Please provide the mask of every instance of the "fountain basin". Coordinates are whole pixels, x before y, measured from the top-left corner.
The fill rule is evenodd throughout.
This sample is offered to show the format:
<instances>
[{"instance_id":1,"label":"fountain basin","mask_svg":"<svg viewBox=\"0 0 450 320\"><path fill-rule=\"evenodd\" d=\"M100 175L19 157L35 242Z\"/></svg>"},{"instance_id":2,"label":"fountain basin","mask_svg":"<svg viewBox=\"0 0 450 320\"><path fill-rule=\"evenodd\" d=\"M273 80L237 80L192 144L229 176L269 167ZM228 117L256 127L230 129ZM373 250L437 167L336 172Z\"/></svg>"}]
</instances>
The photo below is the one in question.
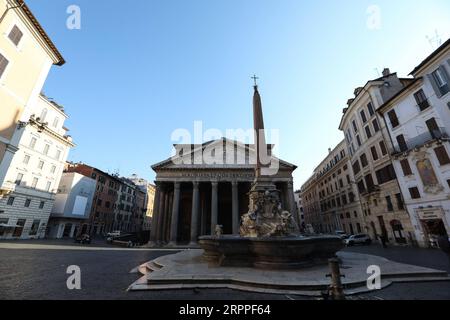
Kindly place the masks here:
<instances>
[{"instance_id":1,"label":"fountain basin","mask_svg":"<svg viewBox=\"0 0 450 320\"><path fill-rule=\"evenodd\" d=\"M203 236L199 238L199 244L204 250L203 259L207 261L211 266L252 267L262 269L297 269L327 263L329 259L335 257L336 253L344 247L342 239L336 236L311 236L256 238L247 238L238 236L224 235L219 237L213 236Z\"/></svg>"}]
</instances>

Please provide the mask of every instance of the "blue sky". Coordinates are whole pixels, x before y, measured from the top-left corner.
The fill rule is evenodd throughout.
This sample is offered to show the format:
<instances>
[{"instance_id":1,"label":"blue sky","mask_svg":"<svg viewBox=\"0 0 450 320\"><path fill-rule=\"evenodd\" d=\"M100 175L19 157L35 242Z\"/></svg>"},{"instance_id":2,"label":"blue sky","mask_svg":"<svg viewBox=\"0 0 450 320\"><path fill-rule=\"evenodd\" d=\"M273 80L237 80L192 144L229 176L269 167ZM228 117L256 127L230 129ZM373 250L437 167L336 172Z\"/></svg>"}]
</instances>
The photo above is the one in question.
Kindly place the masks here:
<instances>
[{"instance_id":1,"label":"blue sky","mask_svg":"<svg viewBox=\"0 0 450 320\"><path fill-rule=\"evenodd\" d=\"M228 129L252 128L252 76L255 72L259 77L266 128L280 130L279 157L299 166L294 175L296 188L300 187L327 153L327 149L336 145L343 137L338 127L343 108L356 87L375 77L386 67L404 77L433 50L426 36L433 36L437 28L443 42L450 37L450 2L446 0L419 0L373 1L355 0L338 1L262 0L138 0L125 2L117 0L27 0L28 4L66 59L67 65L52 68L44 88L45 93L63 105L70 117L66 124L77 145L70 153L69 160L84 162L110 172L118 171L125 176L135 173L150 180L155 178L150 166L171 156L171 133L180 127L193 131L194 121L201 120L205 129L214 128L224 131ZM81 30L69 30L66 26L68 5L78 5L81 10ZM380 10L380 28L369 28L367 22L370 16L367 9L376 4Z\"/></svg>"}]
</instances>

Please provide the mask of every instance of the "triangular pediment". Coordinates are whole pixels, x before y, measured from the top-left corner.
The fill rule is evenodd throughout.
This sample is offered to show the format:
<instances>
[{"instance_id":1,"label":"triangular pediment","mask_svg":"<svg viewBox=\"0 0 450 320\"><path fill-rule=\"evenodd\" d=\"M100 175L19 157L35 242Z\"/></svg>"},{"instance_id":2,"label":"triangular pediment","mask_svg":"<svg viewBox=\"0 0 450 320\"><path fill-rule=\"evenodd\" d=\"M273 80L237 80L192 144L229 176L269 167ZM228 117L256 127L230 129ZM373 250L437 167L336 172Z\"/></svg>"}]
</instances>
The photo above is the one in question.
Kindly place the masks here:
<instances>
[{"instance_id":1,"label":"triangular pediment","mask_svg":"<svg viewBox=\"0 0 450 320\"><path fill-rule=\"evenodd\" d=\"M211 141L201 144L178 144L174 145L174 156L152 166L155 171L171 169L215 169L253 169L256 163L256 153L254 145L244 144L238 141L223 138ZM296 166L280 159L272 155L270 158L270 163L278 163L279 167L288 169L295 170ZM269 145L267 154L270 155L273 145Z\"/></svg>"}]
</instances>

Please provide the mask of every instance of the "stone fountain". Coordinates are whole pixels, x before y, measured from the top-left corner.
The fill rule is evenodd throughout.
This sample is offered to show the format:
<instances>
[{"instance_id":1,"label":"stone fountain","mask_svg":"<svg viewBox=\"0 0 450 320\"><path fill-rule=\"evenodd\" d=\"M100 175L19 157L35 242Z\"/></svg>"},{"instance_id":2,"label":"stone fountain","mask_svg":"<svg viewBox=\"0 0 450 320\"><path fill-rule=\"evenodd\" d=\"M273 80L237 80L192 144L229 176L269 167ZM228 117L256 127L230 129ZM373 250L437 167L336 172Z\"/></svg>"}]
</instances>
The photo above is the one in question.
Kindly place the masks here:
<instances>
[{"instance_id":1,"label":"stone fountain","mask_svg":"<svg viewBox=\"0 0 450 320\"><path fill-rule=\"evenodd\" d=\"M253 102L253 111L257 162L255 168L255 179L249 194L249 212L241 217L240 235L222 235L220 230L213 236L204 236L199 238L199 244L204 250L203 258L207 260L211 265L221 266L252 267L267 269L292 269L325 263L344 247L342 241L338 236L304 236L299 231L298 225L292 213L282 209L279 192L269 176L264 174L267 170L267 161L263 161L267 147L265 140L261 98L255 82Z\"/></svg>"}]
</instances>

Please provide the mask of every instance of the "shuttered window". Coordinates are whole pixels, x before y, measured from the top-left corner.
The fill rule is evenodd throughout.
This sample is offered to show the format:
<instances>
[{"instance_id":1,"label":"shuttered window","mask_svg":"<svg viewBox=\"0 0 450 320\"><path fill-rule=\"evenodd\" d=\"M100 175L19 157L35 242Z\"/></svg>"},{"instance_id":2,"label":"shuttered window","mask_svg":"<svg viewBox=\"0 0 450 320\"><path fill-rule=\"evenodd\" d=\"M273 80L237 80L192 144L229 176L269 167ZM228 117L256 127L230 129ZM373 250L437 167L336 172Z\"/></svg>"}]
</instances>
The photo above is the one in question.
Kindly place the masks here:
<instances>
[{"instance_id":1,"label":"shuttered window","mask_svg":"<svg viewBox=\"0 0 450 320\"><path fill-rule=\"evenodd\" d=\"M421 197L420 194L420 193L417 187L412 187L414 188L409 188L409 191L412 199L419 199Z\"/></svg>"},{"instance_id":2,"label":"shuttered window","mask_svg":"<svg viewBox=\"0 0 450 320\"><path fill-rule=\"evenodd\" d=\"M400 151L403 152L408 150L408 147L405 139L403 135L400 135L396 137L396 139L398 143Z\"/></svg>"},{"instance_id":3,"label":"shuttered window","mask_svg":"<svg viewBox=\"0 0 450 320\"><path fill-rule=\"evenodd\" d=\"M12 41L17 47L20 42L21 38L22 40L23 35L22 31L16 26L14 26L8 36L11 41Z\"/></svg>"},{"instance_id":4,"label":"shuttered window","mask_svg":"<svg viewBox=\"0 0 450 320\"><path fill-rule=\"evenodd\" d=\"M421 88L419 91L414 94L415 99L420 110L421 111L425 110L426 109L430 106L428 100L425 95L424 91Z\"/></svg>"},{"instance_id":5,"label":"shuttered window","mask_svg":"<svg viewBox=\"0 0 450 320\"><path fill-rule=\"evenodd\" d=\"M379 159L377 151L375 146L373 146L372 148L371 146L371 151L373 160L375 161Z\"/></svg>"},{"instance_id":6,"label":"shuttered window","mask_svg":"<svg viewBox=\"0 0 450 320\"><path fill-rule=\"evenodd\" d=\"M1 53L0 56L0 78L1 78L6 69L7 66L9 62Z\"/></svg>"},{"instance_id":7,"label":"shuttered window","mask_svg":"<svg viewBox=\"0 0 450 320\"><path fill-rule=\"evenodd\" d=\"M407 176L412 175L412 172L408 159L403 159L405 160L401 160L400 162L403 172L404 176Z\"/></svg>"},{"instance_id":8,"label":"shuttered window","mask_svg":"<svg viewBox=\"0 0 450 320\"><path fill-rule=\"evenodd\" d=\"M445 165L450 164L450 159L446 150L444 146L441 146L434 149L434 150L440 164L441 165Z\"/></svg>"},{"instance_id":9,"label":"shuttered window","mask_svg":"<svg viewBox=\"0 0 450 320\"><path fill-rule=\"evenodd\" d=\"M397 116L395 110L392 110L388 112L388 116L390 120L391 124L393 128L397 127L399 125L399 121Z\"/></svg>"}]
</instances>

